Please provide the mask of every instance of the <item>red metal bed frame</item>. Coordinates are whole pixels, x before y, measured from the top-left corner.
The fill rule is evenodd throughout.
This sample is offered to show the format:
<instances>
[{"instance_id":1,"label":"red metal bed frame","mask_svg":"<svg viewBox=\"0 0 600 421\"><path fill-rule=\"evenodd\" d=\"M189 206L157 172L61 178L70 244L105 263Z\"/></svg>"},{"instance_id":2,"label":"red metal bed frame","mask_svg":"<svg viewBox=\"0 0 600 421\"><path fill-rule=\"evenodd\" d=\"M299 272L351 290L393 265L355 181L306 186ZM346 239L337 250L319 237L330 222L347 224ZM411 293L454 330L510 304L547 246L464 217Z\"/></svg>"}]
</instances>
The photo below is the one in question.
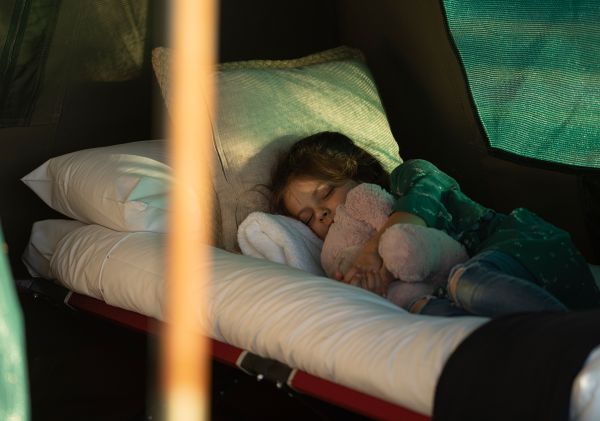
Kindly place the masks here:
<instances>
[{"instance_id":1,"label":"red metal bed frame","mask_svg":"<svg viewBox=\"0 0 600 421\"><path fill-rule=\"evenodd\" d=\"M356 413L378 420L427 421L430 417L400 406L315 376L300 370L291 370L290 374L285 382L292 390L321 400ZM71 292L65 298L64 303L70 307L113 322L131 329L155 335L159 334L161 321L134 312L111 306L100 300L77 293ZM241 367L241 360L247 351L211 338L212 357L217 361L227 365L234 366L246 372L249 371ZM264 375L261 373L248 373L260 376Z\"/></svg>"}]
</instances>

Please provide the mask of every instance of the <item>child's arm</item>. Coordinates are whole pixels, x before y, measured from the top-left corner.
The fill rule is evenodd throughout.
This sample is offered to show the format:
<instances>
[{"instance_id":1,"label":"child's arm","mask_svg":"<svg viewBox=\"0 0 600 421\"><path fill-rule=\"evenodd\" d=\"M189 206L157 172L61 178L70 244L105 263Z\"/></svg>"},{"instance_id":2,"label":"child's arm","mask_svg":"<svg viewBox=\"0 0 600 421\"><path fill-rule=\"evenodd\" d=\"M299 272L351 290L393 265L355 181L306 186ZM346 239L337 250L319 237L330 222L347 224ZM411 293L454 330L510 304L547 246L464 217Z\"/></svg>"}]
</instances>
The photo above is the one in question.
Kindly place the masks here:
<instances>
[{"instance_id":1,"label":"child's arm","mask_svg":"<svg viewBox=\"0 0 600 421\"><path fill-rule=\"evenodd\" d=\"M394 212L388 217L387 221L383 226L362 248L354 261L353 265L347 265L344 272L336 272L335 279L363 288L367 289L380 295L385 293L392 279L384 265L378 250L380 237L387 228L395 224L404 223L426 226L424 220L416 215L405 212Z\"/></svg>"},{"instance_id":2,"label":"child's arm","mask_svg":"<svg viewBox=\"0 0 600 421\"><path fill-rule=\"evenodd\" d=\"M448 231L453 222L452 217L446 207L446 199L451 196L447 192L460 190L460 186L453 178L441 171L433 164L424 160L417 159L404 162L390 174L391 192L394 196L393 211L404 212L419 216L425 222L427 226Z\"/></svg>"}]
</instances>

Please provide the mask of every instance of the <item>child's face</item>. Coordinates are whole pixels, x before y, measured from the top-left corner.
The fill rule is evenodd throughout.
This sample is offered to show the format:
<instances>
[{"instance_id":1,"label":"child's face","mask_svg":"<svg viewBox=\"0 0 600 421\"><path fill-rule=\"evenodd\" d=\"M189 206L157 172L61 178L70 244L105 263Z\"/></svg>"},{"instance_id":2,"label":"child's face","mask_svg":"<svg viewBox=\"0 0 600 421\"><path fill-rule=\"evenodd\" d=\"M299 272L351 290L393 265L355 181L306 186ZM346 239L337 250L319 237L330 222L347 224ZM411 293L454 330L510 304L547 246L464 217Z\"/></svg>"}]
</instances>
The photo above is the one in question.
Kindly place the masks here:
<instances>
[{"instance_id":1,"label":"child's face","mask_svg":"<svg viewBox=\"0 0 600 421\"><path fill-rule=\"evenodd\" d=\"M319 238L324 239L334 218L337 206L345 202L348 191L355 187L358 183L352 180L347 181L341 185L336 185L330 182L316 179L295 179L290 182L284 194L283 198L284 204L290 215L306 224L316 233Z\"/></svg>"}]
</instances>

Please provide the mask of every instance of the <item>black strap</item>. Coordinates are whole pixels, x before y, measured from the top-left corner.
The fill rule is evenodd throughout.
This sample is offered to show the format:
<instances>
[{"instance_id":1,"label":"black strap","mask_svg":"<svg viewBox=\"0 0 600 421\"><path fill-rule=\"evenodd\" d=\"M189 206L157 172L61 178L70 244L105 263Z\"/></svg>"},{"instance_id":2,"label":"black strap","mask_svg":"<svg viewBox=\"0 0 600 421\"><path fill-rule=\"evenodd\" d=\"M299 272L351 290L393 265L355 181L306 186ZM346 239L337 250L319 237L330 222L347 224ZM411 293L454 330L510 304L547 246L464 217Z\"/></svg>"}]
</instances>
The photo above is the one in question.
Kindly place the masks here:
<instances>
[{"instance_id":1,"label":"black strap","mask_svg":"<svg viewBox=\"0 0 600 421\"><path fill-rule=\"evenodd\" d=\"M520 420L535 421L568 420L570 399L573 382L592 350L600 344L600 310L565 313L533 313L513 315L492 320L479 328L463 341L447 361L437 385L434 404L433 421L506 420L516 421Z\"/></svg>"}]
</instances>

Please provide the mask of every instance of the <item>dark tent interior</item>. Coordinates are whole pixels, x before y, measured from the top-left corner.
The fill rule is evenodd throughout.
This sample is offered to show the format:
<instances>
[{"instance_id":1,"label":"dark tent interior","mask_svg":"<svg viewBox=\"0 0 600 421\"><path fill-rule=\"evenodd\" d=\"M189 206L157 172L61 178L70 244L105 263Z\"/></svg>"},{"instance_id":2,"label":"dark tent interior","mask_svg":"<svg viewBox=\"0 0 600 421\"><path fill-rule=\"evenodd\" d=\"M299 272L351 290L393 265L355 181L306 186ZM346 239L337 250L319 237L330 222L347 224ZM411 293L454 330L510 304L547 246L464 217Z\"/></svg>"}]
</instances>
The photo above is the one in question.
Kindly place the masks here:
<instances>
[{"instance_id":1,"label":"dark tent interior","mask_svg":"<svg viewBox=\"0 0 600 421\"><path fill-rule=\"evenodd\" d=\"M532 210L566 231L590 263L600 264L600 174L597 169L581 168L528 159L491 149L470 94L464 70L448 32L442 4L437 0L376 0L367 2L358 0L251 1L221 0L219 6L218 61L223 62L256 59L291 59L342 45L361 49L372 72L403 160L424 157L458 180L465 192L479 202L502 213L521 206ZM85 148L166 137L166 109L150 62L152 48L169 44L168 24L169 2L160 0L43 1L6 0L0 6L2 38L13 41L12 47L4 44L0 64L0 135L2 182L1 220L14 279L29 277L20 257L27 243L33 221L62 216L45 205L19 179L51 157ZM156 348L152 338L66 309L28 292L18 293L25 318L32 419L149 419L157 415L155 405ZM311 398L293 395L217 364L213 365L213 418L218 419L256 419L287 418L361 419L354 415Z\"/></svg>"}]
</instances>

